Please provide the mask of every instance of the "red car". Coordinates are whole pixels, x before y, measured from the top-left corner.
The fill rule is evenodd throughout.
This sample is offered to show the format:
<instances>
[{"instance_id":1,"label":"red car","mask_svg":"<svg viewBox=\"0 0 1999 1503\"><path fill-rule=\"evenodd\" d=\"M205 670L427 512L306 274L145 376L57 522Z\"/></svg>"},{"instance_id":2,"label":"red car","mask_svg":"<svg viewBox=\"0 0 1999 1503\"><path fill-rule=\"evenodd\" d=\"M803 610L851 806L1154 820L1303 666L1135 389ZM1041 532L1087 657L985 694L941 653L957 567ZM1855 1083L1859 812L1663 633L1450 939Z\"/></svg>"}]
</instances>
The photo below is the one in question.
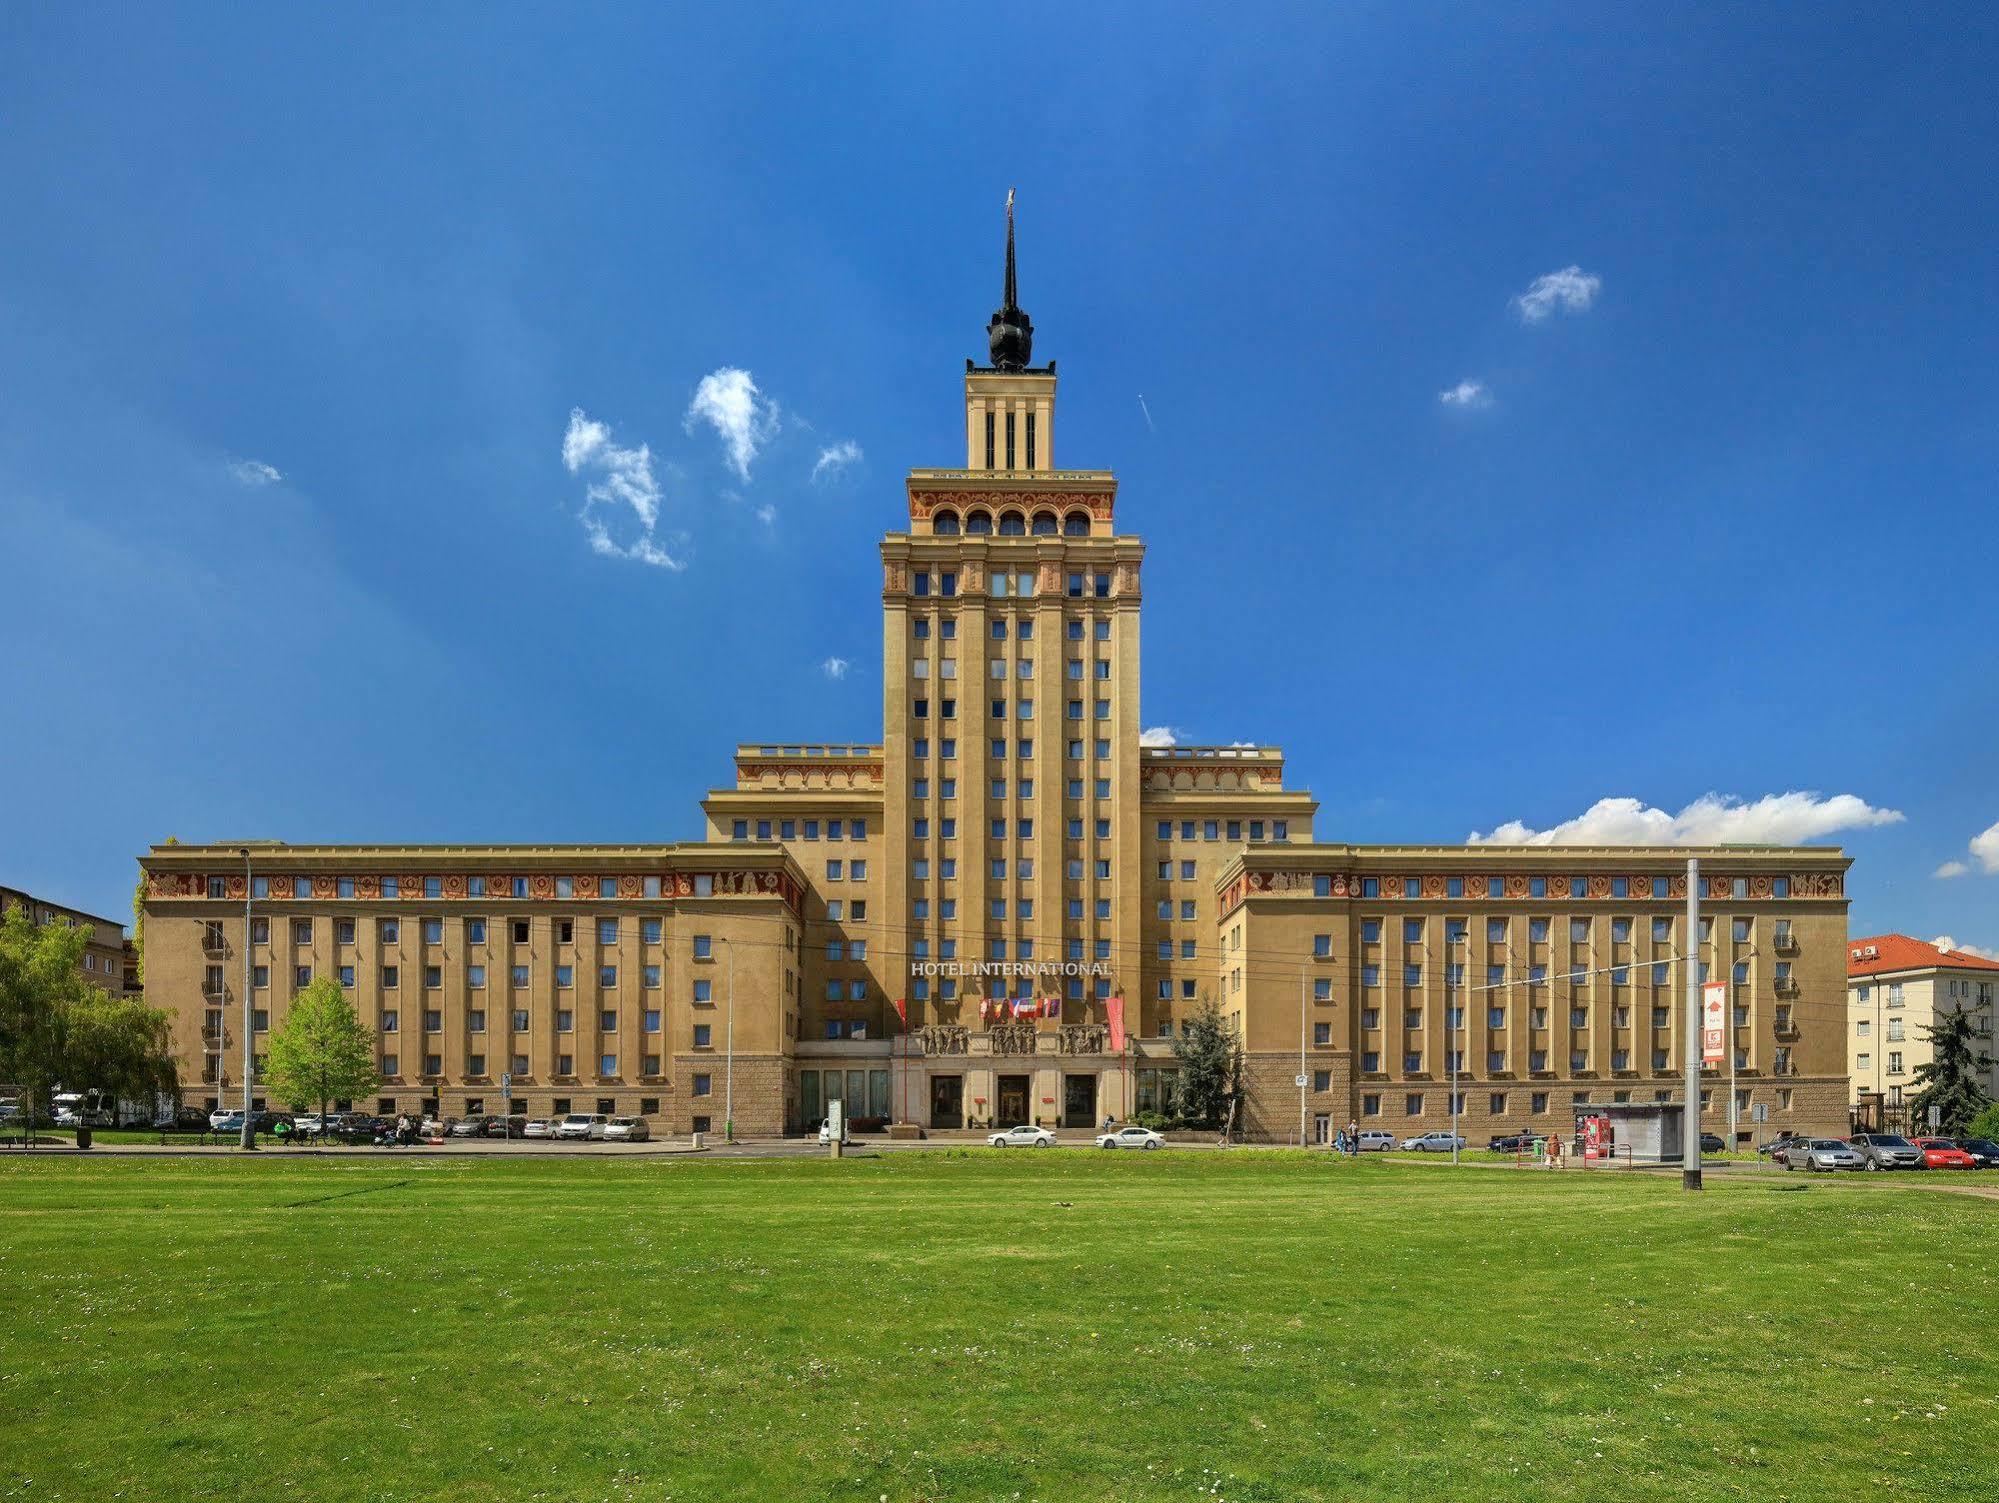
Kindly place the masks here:
<instances>
[{"instance_id":1,"label":"red car","mask_svg":"<svg viewBox=\"0 0 1999 1503\"><path fill-rule=\"evenodd\" d=\"M1978 1163L1973 1156L1947 1139L1928 1137L1911 1140L1923 1151L1926 1167L1934 1169L1975 1169Z\"/></svg>"}]
</instances>

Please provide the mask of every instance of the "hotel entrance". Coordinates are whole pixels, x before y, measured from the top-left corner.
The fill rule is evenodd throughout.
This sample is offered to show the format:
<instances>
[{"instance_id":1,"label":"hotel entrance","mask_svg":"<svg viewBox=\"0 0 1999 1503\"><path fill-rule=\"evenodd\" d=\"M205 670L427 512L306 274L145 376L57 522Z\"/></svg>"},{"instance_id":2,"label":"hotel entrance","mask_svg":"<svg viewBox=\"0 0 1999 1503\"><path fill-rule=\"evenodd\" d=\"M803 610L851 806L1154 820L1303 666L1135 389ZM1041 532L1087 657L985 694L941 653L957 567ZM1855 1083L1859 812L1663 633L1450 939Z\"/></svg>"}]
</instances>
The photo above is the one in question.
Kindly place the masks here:
<instances>
[{"instance_id":1,"label":"hotel entrance","mask_svg":"<svg viewBox=\"0 0 1999 1503\"><path fill-rule=\"evenodd\" d=\"M964 1127L963 1102L963 1077L958 1075L932 1076L930 1084L930 1117L929 1126L933 1129L958 1129Z\"/></svg>"},{"instance_id":2,"label":"hotel entrance","mask_svg":"<svg viewBox=\"0 0 1999 1503\"><path fill-rule=\"evenodd\" d=\"M995 1125L1002 1128L1029 1123L1030 1077L1023 1075L1005 1075L997 1078L996 1093Z\"/></svg>"},{"instance_id":3,"label":"hotel entrance","mask_svg":"<svg viewBox=\"0 0 1999 1503\"><path fill-rule=\"evenodd\" d=\"M1063 1112L1061 1124L1064 1128L1089 1129L1096 1127L1097 1079L1095 1075L1070 1074L1064 1077Z\"/></svg>"}]
</instances>

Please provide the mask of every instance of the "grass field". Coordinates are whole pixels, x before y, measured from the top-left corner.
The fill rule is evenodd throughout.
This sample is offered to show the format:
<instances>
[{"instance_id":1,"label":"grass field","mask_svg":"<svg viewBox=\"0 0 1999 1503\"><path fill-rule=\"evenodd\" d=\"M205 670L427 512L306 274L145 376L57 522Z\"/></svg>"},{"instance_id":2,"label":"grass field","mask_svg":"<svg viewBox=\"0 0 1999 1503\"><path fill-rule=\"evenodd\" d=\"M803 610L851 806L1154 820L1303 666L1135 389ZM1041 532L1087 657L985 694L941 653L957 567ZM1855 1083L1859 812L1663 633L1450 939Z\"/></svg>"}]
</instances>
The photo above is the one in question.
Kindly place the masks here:
<instances>
[{"instance_id":1,"label":"grass field","mask_svg":"<svg viewBox=\"0 0 1999 1503\"><path fill-rule=\"evenodd\" d=\"M1992 1276L1999 1203L1889 1178L1721 1183L1691 1198L1670 1177L1461 1169L1248 1152L1115 1155L909 1153L843 1161L525 1159L0 1161L0 1499L648 1499L1481 1499L1993 1497L1999 1473L1999 1299Z\"/></svg>"}]
</instances>

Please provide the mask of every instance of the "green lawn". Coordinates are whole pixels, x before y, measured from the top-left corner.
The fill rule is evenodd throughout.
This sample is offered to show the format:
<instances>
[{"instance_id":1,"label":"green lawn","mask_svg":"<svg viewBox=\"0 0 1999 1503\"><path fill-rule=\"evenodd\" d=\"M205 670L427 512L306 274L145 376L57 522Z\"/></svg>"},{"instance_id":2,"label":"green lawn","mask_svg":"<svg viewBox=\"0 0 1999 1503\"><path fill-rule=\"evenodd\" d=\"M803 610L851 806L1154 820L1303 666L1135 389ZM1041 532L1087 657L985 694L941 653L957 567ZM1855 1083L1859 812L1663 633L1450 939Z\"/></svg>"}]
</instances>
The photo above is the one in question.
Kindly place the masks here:
<instances>
[{"instance_id":1,"label":"green lawn","mask_svg":"<svg viewBox=\"0 0 1999 1503\"><path fill-rule=\"evenodd\" d=\"M1692 1198L1670 1177L1414 1166L1257 1152L1112 1155L905 1153L837 1162L608 1159L0 1160L0 1499L858 1499L1509 1499L1993 1497L1999 1473L1999 1298L1992 1275L1999 1203L1886 1177L1720 1183Z\"/></svg>"}]
</instances>

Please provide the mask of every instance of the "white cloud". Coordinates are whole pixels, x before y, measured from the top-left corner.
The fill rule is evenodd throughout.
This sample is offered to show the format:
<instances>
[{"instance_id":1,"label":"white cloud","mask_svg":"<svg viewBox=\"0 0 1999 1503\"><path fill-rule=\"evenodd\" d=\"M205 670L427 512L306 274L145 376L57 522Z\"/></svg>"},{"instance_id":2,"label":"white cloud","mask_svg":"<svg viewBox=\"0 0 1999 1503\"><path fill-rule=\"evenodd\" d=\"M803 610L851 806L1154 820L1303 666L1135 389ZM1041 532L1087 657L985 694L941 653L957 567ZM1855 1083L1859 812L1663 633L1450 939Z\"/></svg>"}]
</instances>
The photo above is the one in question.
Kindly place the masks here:
<instances>
[{"instance_id":1,"label":"white cloud","mask_svg":"<svg viewBox=\"0 0 1999 1503\"><path fill-rule=\"evenodd\" d=\"M1229 742L1228 744L1231 749L1256 749L1260 744L1253 741L1243 740Z\"/></svg>"},{"instance_id":2,"label":"white cloud","mask_svg":"<svg viewBox=\"0 0 1999 1503\"><path fill-rule=\"evenodd\" d=\"M1148 406L1143 395L1139 393L1138 401L1149 432L1156 432L1156 428Z\"/></svg>"},{"instance_id":3,"label":"white cloud","mask_svg":"<svg viewBox=\"0 0 1999 1503\"><path fill-rule=\"evenodd\" d=\"M1933 938L1930 942L1938 950L1970 955L1986 959L1999 960L1999 951L1974 944L1958 944L1949 934Z\"/></svg>"},{"instance_id":4,"label":"white cloud","mask_svg":"<svg viewBox=\"0 0 1999 1503\"><path fill-rule=\"evenodd\" d=\"M1572 265L1536 279L1525 293L1518 295L1512 302L1522 321L1532 324L1544 321L1555 312L1580 313L1588 310L1601 287L1601 277L1584 271L1578 266Z\"/></svg>"},{"instance_id":5,"label":"white cloud","mask_svg":"<svg viewBox=\"0 0 1999 1503\"><path fill-rule=\"evenodd\" d=\"M815 484L825 477L836 478L850 465L860 462L864 456L860 446L852 440L843 440L821 450L813 466L810 478Z\"/></svg>"},{"instance_id":6,"label":"white cloud","mask_svg":"<svg viewBox=\"0 0 1999 1503\"><path fill-rule=\"evenodd\" d=\"M1157 748L1172 747L1178 744L1180 733L1177 728L1164 725L1141 729L1140 746Z\"/></svg>"},{"instance_id":7,"label":"white cloud","mask_svg":"<svg viewBox=\"0 0 1999 1503\"><path fill-rule=\"evenodd\" d=\"M697 422L707 422L722 439L729 464L743 482L749 481L750 469L761 447L775 435L781 423L777 404L762 395L749 371L725 366L701 378L684 418L684 425L691 434Z\"/></svg>"},{"instance_id":8,"label":"white cloud","mask_svg":"<svg viewBox=\"0 0 1999 1503\"><path fill-rule=\"evenodd\" d=\"M842 680L847 676L851 666L848 660L837 656L830 656L821 665L821 671L830 679L836 681Z\"/></svg>"},{"instance_id":9,"label":"white cloud","mask_svg":"<svg viewBox=\"0 0 1999 1503\"><path fill-rule=\"evenodd\" d=\"M775 525L777 514L776 508L772 504L764 503L755 507L754 514L758 521L768 527Z\"/></svg>"},{"instance_id":10,"label":"white cloud","mask_svg":"<svg viewBox=\"0 0 1999 1503\"><path fill-rule=\"evenodd\" d=\"M562 463L571 474L591 474L580 517L590 548L600 556L624 558L675 571L685 568L684 561L674 558L654 539L662 496L648 446L626 447L615 443L608 425L590 419L579 409L572 409L562 445ZM629 507L636 521L633 542L620 545L602 511L609 508L614 517L620 508Z\"/></svg>"},{"instance_id":11,"label":"white cloud","mask_svg":"<svg viewBox=\"0 0 1999 1503\"><path fill-rule=\"evenodd\" d=\"M1463 408L1483 408L1491 405L1492 399L1486 387L1481 382L1467 379L1439 393L1439 401L1445 405Z\"/></svg>"},{"instance_id":12,"label":"white cloud","mask_svg":"<svg viewBox=\"0 0 1999 1503\"><path fill-rule=\"evenodd\" d=\"M1941 863L1932 874L1935 879L1949 879L1967 875L1970 869L1966 863L1956 860L1952 860Z\"/></svg>"},{"instance_id":13,"label":"white cloud","mask_svg":"<svg viewBox=\"0 0 1999 1503\"><path fill-rule=\"evenodd\" d=\"M1743 803L1727 795L1706 794L1674 815L1633 798L1601 798L1580 816L1537 831L1514 819L1486 834L1472 833L1467 839L1474 844L1519 845L1631 845L1796 844L1843 830L1875 827L1899 822L1905 817L1898 811L1873 807L1849 793L1822 799L1810 792L1790 792Z\"/></svg>"},{"instance_id":14,"label":"white cloud","mask_svg":"<svg viewBox=\"0 0 1999 1503\"><path fill-rule=\"evenodd\" d=\"M227 467L230 474L239 484L254 488L278 482L283 478L281 472L270 464L255 459L244 459L231 462Z\"/></svg>"},{"instance_id":15,"label":"white cloud","mask_svg":"<svg viewBox=\"0 0 1999 1503\"><path fill-rule=\"evenodd\" d=\"M1981 871L1986 874L1999 874L1999 820L1969 841L1968 848L1977 860Z\"/></svg>"}]
</instances>

